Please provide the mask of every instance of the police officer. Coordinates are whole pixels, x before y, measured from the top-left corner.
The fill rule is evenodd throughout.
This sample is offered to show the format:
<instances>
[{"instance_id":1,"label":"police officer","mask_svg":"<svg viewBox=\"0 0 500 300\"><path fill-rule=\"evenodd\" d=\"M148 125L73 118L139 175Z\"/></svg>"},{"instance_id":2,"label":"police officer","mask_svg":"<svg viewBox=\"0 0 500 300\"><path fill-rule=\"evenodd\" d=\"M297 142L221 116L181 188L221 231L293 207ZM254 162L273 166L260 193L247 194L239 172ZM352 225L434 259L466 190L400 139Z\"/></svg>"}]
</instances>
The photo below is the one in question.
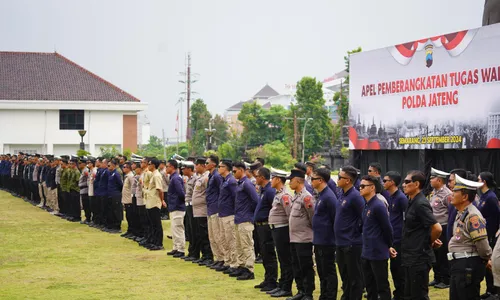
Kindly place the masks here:
<instances>
[{"instance_id":1,"label":"police officer","mask_svg":"<svg viewBox=\"0 0 500 300\"><path fill-rule=\"evenodd\" d=\"M339 205L336 211L334 227L337 250L337 262L340 275L342 279L342 288L343 292L342 299L361 299L363 287L361 269L361 263L362 241L361 233L362 227L362 213L365 205L365 201L360 195L359 191L355 189L353 185L357 178L357 170L351 166L345 166L339 173L337 185L344 191L339 201Z\"/></svg>"},{"instance_id":2,"label":"police officer","mask_svg":"<svg viewBox=\"0 0 500 300\"><path fill-rule=\"evenodd\" d=\"M495 193L497 186L492 173L488 172L481 172L478 177L478 181L483 183L483 185L480 189L481 193L478 205L477 206L486 221L486 226L488 237L490 247L495 247L496 241L496 235L499 228L500 216L500 208L498 199ZM493 277L489 269L486 272L486 279L487 291L484 297L497 294L497 292L493 282Z\"/></svg>"},{"instance_id":3,"label":"police officer","mask_svg":"<svg viewBox=\"0 0 500 300\"><path fill-rule=\"evenodd\" d=\"M454 234L449 243L449 249L448 258L450 262L451 277L450 280L450 291L449 295L450 299L467 300L476 299L480 299L480 284L485 275L485 262L489 260L492 250L488 242L488 235L486 229L486 222L481 213L472 203L476 195L476 190L484 184L481 182L476 182L462 178L456 174L452 202L458 212L454 225Z\"/></svg>"},{"instance_id":4,"label":"police officer","mask_svg":"<svg viewBox=\"0 0 500 300\"><path fill-rule=\"evenodd\" d=\"M429 286L433 286L440 289L449 288L449 271L447 255L448 249L447 250L448 241L447 236L448 214L448 209L452 193L446 185L446 179L450 174L446 172L431 168L430 179L430 183L433 189L433 190L430 196L430 203L435 217L442 227L442 232L439 239L443 244L442 246L434 250L434 253L436 258L436 262L433 266L434 276L434 280L429 283Z\"/></svg>"},{"instance_id":5,"label":"police officer","mask_svg":"<svg viewBox=\"0 0 500 300\"><path fill-rule=\"evenodd\" d=\"M338 280L335 264L335 242L334 227L336 211L338 204L338 200L335 194L327 185L330 179L330 171L326 168L320 168L311 173L311 184L317 192L317 197L314 214L312 222L312 226L314 235L313 242L318 274L320 279L320 288L321 292L320 299L325 300L337 300Z\"/></svg>"},{"instance_id":6,"label":"police officer","mask_svg":"<svg viewBox=\"0 0 500 300\"><path fill-rule=\"evenodd\" d=\"M403 222L404 214L408 206L408 199L398 187L401 182L401 176L398 172L390 171L385 174L383 181L384 188L389 194L388 202L390 219L393 230L393 247L396 252L401 252L401 245ZM390 268L394 285L394 290L393 292L394 300L400 300L403 298L404 282L404 276L401 267L401 255L396 255L396 257L391 257L390 264Z\"/></svg>"},{"instance_id":7,"label":"police officer","mask_svg":"<svg viewBox=\"0 0 500 300\"><path fill-rule=\"evenodd\" d=\"M296 162L298 163L295 163L294 168L296 170L301 170L305 174L307 170L307 168L306 164L300 162ZM305 187L308 192L312 195L315 193L314 190L310 184L306 181L305 180L304 185Z\"/></svg>"},{"instance_id":8,"label":"police officer","mask_svg":"<svg viewBox=\"0 0 500 300\"><path fill-rule=\"evenodd\" d=\"M403 186L404 192L409 198L409 203L405 214L402 238L401 253L397 254L402 256L402 265L405 277L404 292L404 297L410 299L428 299L428 293L429 273L431 265L435 261L435 257L432 248L439 247L440 243L438 239L442 231L441 225L436 220L434 216L429 202L422 192L426 179L425 175L420 171L411 171L406 174Z\"/></svg>"},{"instance_id":9,"label":"police officer","mask_svg":"<svg viewBox=\"0 0 500 300\"><path fill-rule=\"evenodd\" d=\"M181 259L185 259L189 257L194 257L194 253L196 248L197 226L193 215L192 198L196 180L197 178L194 172L194 163L190 161L182 162L181 169L185 178L185 197L186 213L185 224L187 234L190 238L189 243L188 252L187 256L181 257Z\"/></svg>"},{"instance_id":10,"label":"police officer","mask_svg":"<svg viewBox=\"0 0 500 300\"><path fill-rule=\"evenodd\" d=\"M292 296L292 292L291 290L293 278L293 273L290 248L289 221L289 217L291 208L291 201L292 197L285 185L287 175L287 172L271 168L271 185L276 191L271 210L269 213L269 222L279 262L280 270L280 275L277 288L268 292L272 297L285 297Z\"/></svg>"},{"instance_id":11,"label":"police officer","mask_svg":"<svg viewBox=\"0 0 500 300\"><path fill-rule=\"evenodd\" d=\"M293 169L290 176L286 178L290 180L290 188L295 192L293 197L289 223L290 225L290 233L291 251L293 272L297 282L298 292L294 297L288 298L290 300L299 300L297 299L307 300L312 299L312 294L315 289L313 262L312 256L313 254L312 245L313 239L312 220L314 213L314 207L315 201L311 194L306 189L304 185L305 181L305 172L297 169Z\"/></svg>"}]
</instances>

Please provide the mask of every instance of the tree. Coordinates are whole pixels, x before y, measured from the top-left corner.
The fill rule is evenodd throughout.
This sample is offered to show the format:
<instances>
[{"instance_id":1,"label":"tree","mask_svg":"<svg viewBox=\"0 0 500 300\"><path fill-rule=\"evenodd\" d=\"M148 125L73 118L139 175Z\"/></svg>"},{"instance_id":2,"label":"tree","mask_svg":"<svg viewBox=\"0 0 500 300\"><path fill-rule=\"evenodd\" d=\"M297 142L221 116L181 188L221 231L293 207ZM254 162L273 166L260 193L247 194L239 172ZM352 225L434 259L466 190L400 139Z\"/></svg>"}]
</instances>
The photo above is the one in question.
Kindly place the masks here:
<instances>
[{"instance_id":1,"label":"tree","mask_svg":"<svg viewBox=\"0 0 500 300\"><path fill-rule=\"evenodd\" d=\"M141 146L138 150L138 154L142 156L153 157L163 157L163 148L164 148L162 140L158 137L151 134L148 144L145 144Z\"/></svg>"},{"instance_id":2,"label":"tree","mask_svg":"<svg viewBox=\"0 0 500 300\"><path fill-rule=\"evenodd\" d=\"M342 126L347 125L349 121L349 86L350 74L349 76L350 68L350 54L357 53L362 51L361 47L357 48L347 52L347 56L344 56L345 65L347 74L342 84L342 88L340 92L336 92L333 97L333 100L337 107L337 112L339 116L339 125Z\"/></svg>"},{"instance_id":3,"label":"tree","mask_svg":"<svg viewBox=\"0 0 500 300\"><path fill-rule=\"evenodd\" d=\"M108 160L112 158L116 157L116 155L120 154L119 150L117 149L115 145L111 145L113 146L104 146L100 147L101 156Z\"/></svg>"},{"instance_id":4,"label":"tree","mask_svg":"<svg viewBox=\"0 0 500 300\"><path fill-rule=\"evenodd\" d=\"M304 118L299 124L299 131L298 135L301 137L305 122L309 118L314 118L307 123L305 139L305 152L307 156L315 152L319 152L324 148L325 144L331 141L333 127L332 126L328 111L325 107L325 101L323 97L322 83L311 77L303 77L297 84L296 98L297 102L297 117Z\"/></svg>"},{"instance_id":5,"label":"tree","mask_svg":"<svg viewBox=\"0 0 500 300\"><path fill-rule=\"evenodd\" d=\"M221 116L219 115L217 113L213 119L213 128L217 130L214 133L212 138L214 143L218 145L221 145L227 141L228 141L229 137L229 133L228 129L229 127L225 119Z\"/></svg>"},{"instance_id":6,"label":"tree","mask_svg":"<svg viewBox=\"0 0 500 300\"><path fill-rule=\"evenodd\" d=\"M219 146L217 152L220 158L225 158L230 159L234 161L239 159L237 156L236 151L233 146L229 143L224 143Z\"/></svg>"},{"instance_id":7,"label":"tree","mask_svg":"<svg viewBox=\"0 0 500 300\"><path fill-rule=\"evenodd\" d=\"M191 110L190 120L191 124L191 128L193 132L191 140L191 154L196 155L200 155L204 152L206 143L206 139L205 128L208 128L209 123L212 116L208 110L206 105L202 99L198 99L191 105L190 112Z\"/></svg>"},{"instance_id":8,"label":"tree","mask_svg":"<svg viewBox=\"0 0 500 300\"><path fill-rule=\"evenodd\" d=\"M290 149L283 143L279 141L274 141L274 142L248 150L247 149L247 154L250 160L253 161L258 157L265 158L266 162L266 165L271 166L275 168L286 170L290 170L296 162L292 157L290 153Z\"/></svg>"},{"instance_id":9,"label":"tree","mask_svg":"<svg viewBox=\"0 0 500 300\"><path fill-rule=\"evenodd\" d=\"M266 144L275 140L284 141L285 139L285 132L283 129L286 123L286 117L288 117L289 113L283 106L279 105L275 105L270 107L270 109L263 112L263 119L267 125L267 129L266 131L268 134L266 141Z\"/></svg>"},{"instance_id":10,"label":"tree","mask_svg":"<svg viewBox=\"0 0 500 300\"><path fill-rule=\"evenodd\" d=\"M248 103L244 103L240 112L238 115L238 120L241 121L244 128L242 135L244 141L247 146L255 146L264 144L266 139L266 126L264 118L264 112L262 106L255 101Z\"/></svg>"}]
</instances>

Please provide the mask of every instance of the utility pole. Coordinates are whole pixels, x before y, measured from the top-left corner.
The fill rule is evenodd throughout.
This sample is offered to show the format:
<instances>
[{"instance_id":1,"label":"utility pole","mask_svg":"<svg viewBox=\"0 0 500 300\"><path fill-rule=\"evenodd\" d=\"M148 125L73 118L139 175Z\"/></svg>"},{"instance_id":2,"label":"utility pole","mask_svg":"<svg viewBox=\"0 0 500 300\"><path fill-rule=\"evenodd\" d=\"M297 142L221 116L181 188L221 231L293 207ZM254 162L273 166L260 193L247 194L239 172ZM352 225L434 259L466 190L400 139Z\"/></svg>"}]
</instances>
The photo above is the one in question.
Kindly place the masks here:
<instances>
[{"instance_id":1,"label":"utility pole","mask_svg":"<svg viewBox=\"0 0 500 300\"><path fill-rule=\"evenodd\" d=\"M297 121L296 112L294 112L293 122L294 130L294 144L293 151L292 155L294 159L297 159L298 145L298 134Z\"/></svg>"},{"instance_id":2,"label":"utility pole","mask_svg":"<svg viewBox=\"0 0 500 300\"><path fill-rule=\"evenodd\" d=\"M192 84L198 81L192 77L199 75L191 72L191 54L189 51L186 58L186 72L182 72L179 74L184 76L184 80L179 80L179 82L185 84L185 91L180 93L185 95L185 99L187 103L187 111L186 118L187 122L186 135L186 141L191 140L190 112L191 94L195 94L197 92L192 91Z\"/></svg>"}]
</instances>

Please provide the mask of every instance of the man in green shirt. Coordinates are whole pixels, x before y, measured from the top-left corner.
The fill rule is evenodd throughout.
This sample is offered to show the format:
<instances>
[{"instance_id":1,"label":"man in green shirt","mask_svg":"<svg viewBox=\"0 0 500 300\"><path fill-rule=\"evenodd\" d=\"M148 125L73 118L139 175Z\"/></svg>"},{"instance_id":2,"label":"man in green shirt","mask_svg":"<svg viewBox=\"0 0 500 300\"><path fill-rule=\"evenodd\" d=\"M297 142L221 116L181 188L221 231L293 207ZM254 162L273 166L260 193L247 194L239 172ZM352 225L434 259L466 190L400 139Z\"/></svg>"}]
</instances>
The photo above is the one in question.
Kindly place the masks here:
<instances>
[{"instance_id":1,"label":"man in green shirt","mask_svg":"<svg viewBox=\"0 0 500 300\"><path fill-rule=\"evenodd\" d=\"M61 194L61 203L59 203L60 212L61 216L65 219L69 217L68 205L69 201L69 176L70 170L68 164L68 160L63 158L61 161L62 162L61 167L62 169L60 182Z\"/></svg>"},{"instance_id":2,"label":"man in green shirt","mask_svg":"<svg viewBox=\"0 0 500 300\"><path fill-rule=\"evenodd\" d=\"M69 166L68 180L69 194L70 201L69 208L70 208L69 213L70 218L67 219L72 222L80 222L81 220L80 192L79 184L79 179L81 175L80 171L78 168L78 159L75 158L70 161Z\"/></svg>"}]
</instances>

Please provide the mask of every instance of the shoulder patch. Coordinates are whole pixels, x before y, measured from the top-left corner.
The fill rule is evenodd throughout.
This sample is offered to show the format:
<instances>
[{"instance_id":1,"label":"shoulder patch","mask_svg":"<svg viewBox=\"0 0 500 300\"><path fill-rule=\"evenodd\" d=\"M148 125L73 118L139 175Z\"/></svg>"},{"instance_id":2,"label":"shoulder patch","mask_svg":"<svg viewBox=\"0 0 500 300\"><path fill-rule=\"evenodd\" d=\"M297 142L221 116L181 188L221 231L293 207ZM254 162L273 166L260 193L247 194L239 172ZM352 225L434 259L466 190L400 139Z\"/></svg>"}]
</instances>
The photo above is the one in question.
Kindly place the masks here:
<instances>
[{"instance_id":1,"label":"shoulder patch","mask_svg":"<svg viewBox=\"0 0 500 300\"><path fill-rule=\"evenodd\" d=\"M283 195L282 198L284 206L289 206L290 203L290 199L289 195Z\"/></svg>"},{"instance_id":2,"label":"shoulder patch","mask_svg":"<svg viewBox=\"0 0 500 300\"><path fill-rule=\"evenodd\" d=\"M312 200L312 196L306 196L304 199L304 204L306 208L312 208L313 205Z\"/></svg>"},{"instance_id":3,"label":"shoulder patch","mask_svg":"<svg viewBox=\"0 0 500 300\"><path fill-rule=\"evenodd\" d=\"M487 234L485 221L483 219L476 215L472 215L469 219L467 225L467 229L473 241L477 241L482 239L487 238Z\"/></svg>"}]
</instances>

